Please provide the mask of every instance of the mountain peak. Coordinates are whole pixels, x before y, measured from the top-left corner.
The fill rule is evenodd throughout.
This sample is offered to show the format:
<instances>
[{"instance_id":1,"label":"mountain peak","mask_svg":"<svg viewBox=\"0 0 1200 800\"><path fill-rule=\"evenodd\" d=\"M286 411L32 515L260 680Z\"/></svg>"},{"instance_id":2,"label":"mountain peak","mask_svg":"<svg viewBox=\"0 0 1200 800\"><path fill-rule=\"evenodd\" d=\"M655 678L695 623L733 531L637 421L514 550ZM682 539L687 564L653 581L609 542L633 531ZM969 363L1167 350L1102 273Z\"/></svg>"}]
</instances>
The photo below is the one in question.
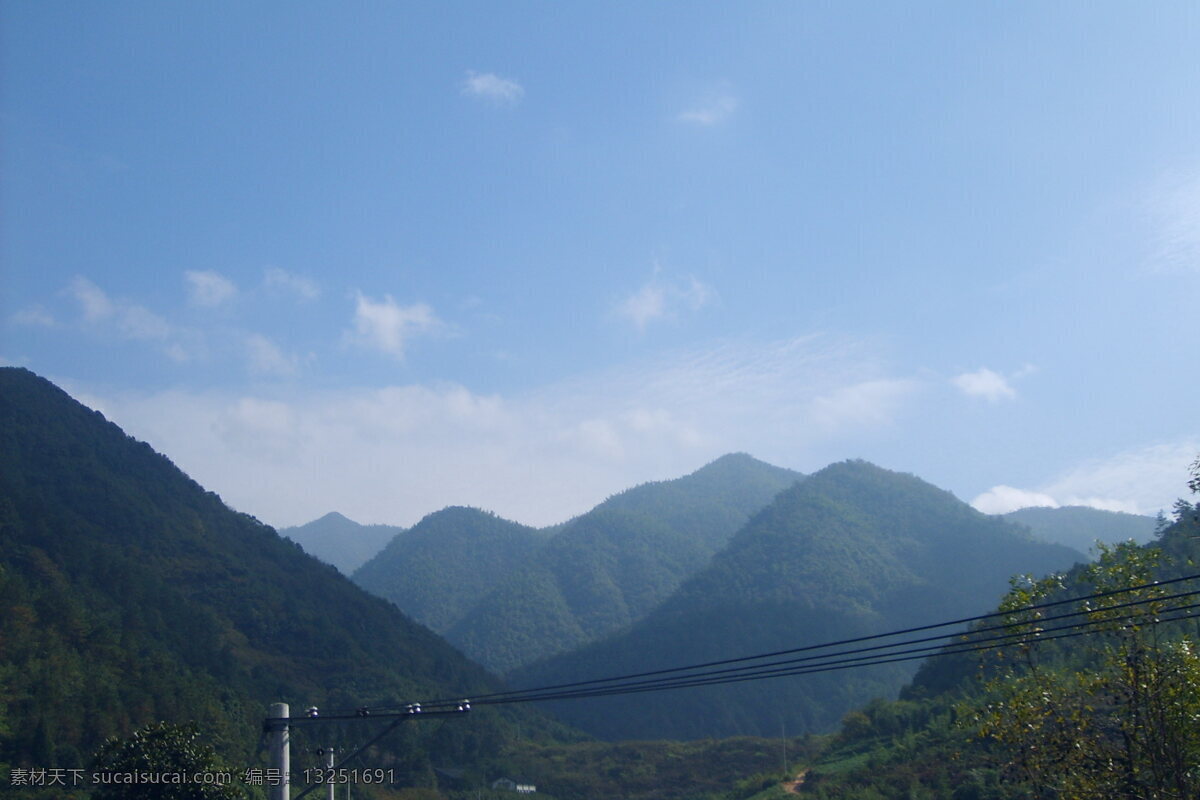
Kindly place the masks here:
<instances>
[{"instance_id":1,"label":"mountain peak","mask_svg":"<svg viewBox=\"0 0 1200 800\"><path fill-rule=\"evenodd\" d=\"M713 472L725 472L735 470L742 470L759 468L778 469L767 463L760 460L745 452L732 452L719 457L692 473L694 475L705 474Z\"/></svg>"}]
</instances>

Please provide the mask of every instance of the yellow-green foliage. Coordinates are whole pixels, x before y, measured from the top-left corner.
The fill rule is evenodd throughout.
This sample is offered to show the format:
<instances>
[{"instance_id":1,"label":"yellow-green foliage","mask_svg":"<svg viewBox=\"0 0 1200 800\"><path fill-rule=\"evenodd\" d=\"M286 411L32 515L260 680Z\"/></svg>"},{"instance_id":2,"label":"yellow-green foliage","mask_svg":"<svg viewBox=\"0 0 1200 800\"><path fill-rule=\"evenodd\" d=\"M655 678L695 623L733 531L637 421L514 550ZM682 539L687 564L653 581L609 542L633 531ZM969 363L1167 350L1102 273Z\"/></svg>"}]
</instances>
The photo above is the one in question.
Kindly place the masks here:
<instances>
[{"instance_id":1,"label":"yellow-green foliage","mask_svg":"<svg viewBox=\"0 0 1200 800\"><path fill-rule=\"evenodd\" d=\"M1189 631L1127 619L1128 609L1115 608L1120 604L1144 599L1152 616L1162 615L1168 606L1161 599L1173 589L1155 585L1137 592L1098 598L1085 605L1089 617L1106 631L1089 640L1087 660L1045 661L1035 648L1025 648L1021 658L1010 659L992 673L969 715L978 735L999 744L1009 773L1042 794L1068 800L1128 797L1184 800L1200 796L1200 659ZM1099 592L1149 583L1159 569L1163 551L1129 544L1101 548L1100 560L1082 572L1088 584ZM1052 595L1047 585L1014 588L1010 605L1041 601Z\"/></svg>"}]
</instances>

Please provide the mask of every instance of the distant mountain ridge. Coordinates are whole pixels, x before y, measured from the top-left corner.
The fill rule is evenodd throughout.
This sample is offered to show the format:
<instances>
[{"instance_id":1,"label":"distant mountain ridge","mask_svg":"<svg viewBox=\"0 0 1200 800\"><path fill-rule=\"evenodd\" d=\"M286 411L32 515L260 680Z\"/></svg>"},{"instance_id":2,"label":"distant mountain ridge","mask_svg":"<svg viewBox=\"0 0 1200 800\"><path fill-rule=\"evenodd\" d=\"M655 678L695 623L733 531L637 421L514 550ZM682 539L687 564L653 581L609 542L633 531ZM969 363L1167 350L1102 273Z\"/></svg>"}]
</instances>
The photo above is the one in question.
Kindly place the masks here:
<instances>
[{"instance_id":1,"label":"distant mountain ridge","mask_svg":"<svg viewBox=\"0 0 1200 800\"><path fill-rule=\"evenodd\" d=\"M1030 507L1003 514L1004 518L1027 527L1041 540L1066 545L1086 554L1092 551L1097 540L1109 545L1131 539L1140 544L1145 544L1153 538L1157 522L1154 517L1102 510L1084 506L1066 506L1062 507Z\"/></svg>"},{"instance_id":2,"label":"distant mountain ridge","mask_svg":"<svg viewBox=\"0 0 1200 800\"><path fill-rule=\"evenodd\" d=\"M804 477L798 473L770 465L743 454L730 454L678 479L645 484L626 490L562 526L524 569L512 573L446 633L448 639L481 663L500 673L547 656L567 651L631 624L652 610L711 557L746 520L781 491Z\"/></svg>"},{"instance_id":3,"label":"distant mountain ridge","mask_svg":"<svg viewBox=\"0 0 1200 800\"><path fill-rule=\"evenodd\" d=\"M378 553L395 537L405 532L406 528L387 525L362 525L337 512L331 512L306 524L278 529L280 534L298 543L306 552L335 567L345 575L349 576L363 564Z\"/></svg>"},{"instance_id":4,"label":"distant mountain ridge","mask_svg":"<svg viewBox=\"0 0 1200 800\"><path fill-rule=\"evenodd\" d=\"M448 507L425 517L409 530L395 537L378 553L353 573L353 580L368 591L391 600L413 618L442 634L485 597L504 576L523 567L546 540L547 534L478 509L462 507Z\"/></svg>"},{"instance_id":5,"label":"distant mountain ridge","mask_svg":"<svg viewBox=\"0 0 1200 800\"><path fill-rule=\"evenodd\" d=\"M607 639L513 672L509 678L518 686L550 685L791 648L967 615L987 609L1004 592L1010 575L1021 572L1042 573L1071 566L1083 556L1068 548L1034 541L1023 528L979 513L948 493L912 476L888 471L865 462L844 462L827 467L785 491L752 518L710 562L644 618ZM553 709L565 719L603 738L680 738L777 733L784 723L789 731L830 729L845 712L873 697L895 693L914 667L897 665L758 682L554 704Z\"/></svg>"},{"instance_id":6,"label":"distant mountain ridge","mask_svg":"<svg viewBox=\"0 0 1200 800\"><path fill-rule=\"evenodd\" d=\"M499 672L584 644L641 618L705 563L753 514L803 475L758 461L745 454L729 454L682 478L639 485L609 498L590 511L541 533L475 509L445 509L424 519L353 574L358 584L387 598L439 632L474 659Z\"/></svg>"}]
</instances>

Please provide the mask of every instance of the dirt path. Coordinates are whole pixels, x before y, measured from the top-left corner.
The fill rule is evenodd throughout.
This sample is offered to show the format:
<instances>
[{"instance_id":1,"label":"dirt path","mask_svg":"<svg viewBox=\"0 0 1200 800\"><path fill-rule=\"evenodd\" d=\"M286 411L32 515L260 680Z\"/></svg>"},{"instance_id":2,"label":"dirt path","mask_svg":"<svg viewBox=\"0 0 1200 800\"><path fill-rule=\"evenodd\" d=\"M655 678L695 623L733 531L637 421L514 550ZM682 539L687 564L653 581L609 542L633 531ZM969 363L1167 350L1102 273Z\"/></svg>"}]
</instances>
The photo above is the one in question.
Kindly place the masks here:
<instances>
[{"instance_id":1,"label":"dirt path","mask_svg":"<svg viewBox=\"0 0 1200 800\"><path fill-rule=\"evenodd\" d=\"M782 783L783 787L789 792L798 794L808 774L808 770L804 769L796 775L795 779Z\"/></svg>"}]
</instances>

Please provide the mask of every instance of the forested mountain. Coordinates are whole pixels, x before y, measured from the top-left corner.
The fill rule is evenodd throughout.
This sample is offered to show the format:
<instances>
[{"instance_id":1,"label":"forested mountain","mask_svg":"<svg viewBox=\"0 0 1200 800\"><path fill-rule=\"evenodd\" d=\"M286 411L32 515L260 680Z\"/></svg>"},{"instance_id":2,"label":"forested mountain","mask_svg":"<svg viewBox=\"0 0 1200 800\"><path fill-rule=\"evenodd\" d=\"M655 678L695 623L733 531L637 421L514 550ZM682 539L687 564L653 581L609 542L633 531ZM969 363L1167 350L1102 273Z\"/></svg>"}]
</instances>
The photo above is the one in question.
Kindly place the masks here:
<instances>
[{"instance_id":1,"label":"forested mountain","mask_svg":"<svg viewBox=\"0 0 1200 800\"><path fill-rule=\"evenodd\" d=\"M760 461L745 453L730 453L686 476L672 480L646 483L626 490L605 500L593 511L615 511L652 517L702 543L714 553L726 544L734 533L755 513L768 504L778 493L804 478L803 474Z\"/></svg>"},{"instance_id":2,"label":"forested mountain","mask_svg":"<svg viewBox=\"0 0 1200 800\"><path fill-rule=\"evenodd\" d=\"M1065 545L1084 553L1092 552L1097 540L1108 544L1113 544L1131 539L1139 543L1148 543L1153 537L1156 521L1153 517L1119 512L1114 512L1080 506L1067 506L1058 508L1042 507L1025 508L1003 515L1008 520L1029 527L1035 536L1041 540Z\"/></svg>"},{"instance_id":3,"label":"forested mountain","mask_svg":"<svg viewBox=\"0 0 1200 800\"><path fill-rule=\"evenodd\" d=\"M668 599L625 633L513 673L514 683L525 686L546 685L784 649L978 613L994 604L1015 572L1041 573L1068 567L1083 556L1068 548L1033 541L1024 529L980 513L948 493L909 475L894 473L863 462L843 462L826 468L783 492L744 527L705 569L689 579ZM874 696L891 696L911 673L910 666L888 666L726 686L568 702L553 707L565 719L604 738L679 738L828 730L848 710Z\"/></svg>"},{"instance_id":4,"label":"forested mountain","mask_svg":"<svg viewBox=\"0 0 1200 800\"><path fill-rule=\"evenodd\" d=\"M536 529L505 520L491 513L472 508L450 507L427 516L402 536L395 537L388 545L353 574L353 580L365 589L395 602L405 613L436 631L443 634L475 606L505 576L524 567L548 536Z\"/></svg>"},{"instance_id":5,"label":"forested mountain","mask_svg":"<svg viewBox=\"0 0 1200 800\"><path fill-rule=\"evenodd\" d=\"M336 512L332 512L303 525L278 529L279 533L296 542L309 554L336 567L345 575L349 575L378 553L391 541L406 530L402 527L386 525L362 525Z\"/></svg>"},{"instance_id":6,"label":"forested mountain","mask_svg":"<svg viewBox=\"0 0 1200 800\"><path fill-rule=\"evenodd\" d=\"M447 696L468 696L495 688L494 680L438 637L249 516L235 513L159 455L31 371L0 368L0 694L0 765L80 767L104 738L156 720L196 720L241 764L248 765L269 702L344 708ZM403 760L394 763L401 773L428 771L430 751L445 759L477 759L499 747L506 734L505 718L487 710L471 713L469 725L407 726ZM546 727L539 717L520 711L526 736Z\"/></svg>"},{"instance_id":7,"label":"forested mountain","mask_svg":"<svg viewBox=\"0 0 1200 800\"><path fill-rule=\"evenodd\" d=\"M769 465L741 453L722 457L694 473L678 479L641 485L606 500L593 510L558 527L554 536L522 567L513 571L446 631L447 638L485 666L499 672L577 647L640 619L678 587L683 580L701 568L750 516L803 476L797 473Z\"/></svg>"}]
</instances>

